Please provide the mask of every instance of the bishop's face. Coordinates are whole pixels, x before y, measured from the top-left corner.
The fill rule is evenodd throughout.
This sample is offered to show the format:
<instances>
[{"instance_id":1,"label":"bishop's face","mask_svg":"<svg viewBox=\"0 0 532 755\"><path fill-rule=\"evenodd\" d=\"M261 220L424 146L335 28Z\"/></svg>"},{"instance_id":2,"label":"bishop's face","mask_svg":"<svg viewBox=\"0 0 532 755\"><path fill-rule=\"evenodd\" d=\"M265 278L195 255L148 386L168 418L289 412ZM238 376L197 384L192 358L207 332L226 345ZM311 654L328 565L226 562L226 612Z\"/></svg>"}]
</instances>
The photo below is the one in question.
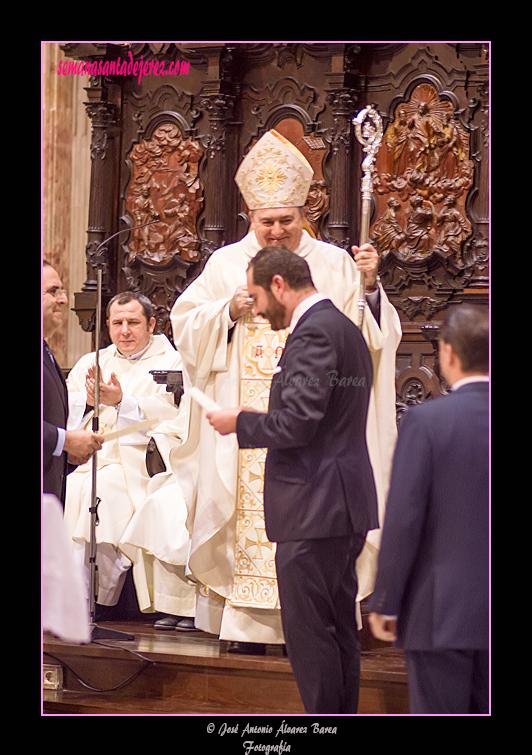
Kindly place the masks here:
<instances>
[{"instance_id":1,"label":"bishop's face","mask_svg":"<svg viewBox=\"0 0 532 755\"><path fill-rule=\"evenodd\" d=\"M299 245L304 225L304 216L301 208L266 208L252 211L251 227L254 231L258 242L261 248L269 246L284 246L289 250L295 252Z\"/></svg>"}]
</instances>

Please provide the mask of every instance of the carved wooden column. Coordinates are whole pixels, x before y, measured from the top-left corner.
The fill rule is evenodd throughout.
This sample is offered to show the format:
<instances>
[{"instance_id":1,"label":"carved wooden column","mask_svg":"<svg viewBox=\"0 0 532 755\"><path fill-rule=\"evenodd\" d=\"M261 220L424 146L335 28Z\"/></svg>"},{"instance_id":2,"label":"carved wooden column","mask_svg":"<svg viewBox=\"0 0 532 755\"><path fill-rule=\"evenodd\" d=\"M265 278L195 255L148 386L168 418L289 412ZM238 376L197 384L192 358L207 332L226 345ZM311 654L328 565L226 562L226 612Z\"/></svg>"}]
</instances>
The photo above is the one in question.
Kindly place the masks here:
<instances>
[{"instance_id":1,"label":"carved wooden column","mask_svg":"<svg viewBox=\"0 0 532 755\"><path fill-rule=\"evenodd\" d=\"M231 193L229 178L233 165L227 148L228 126L233 117L234 96L216 93L204 98L202 105L205 109L209 119L210 135L203 140L207 151L207 158L205 166L205 209L204 234L210 250L218 248L228 242L227 224L227 203Z\"/></svg>"},{"instance_id":2,"label":"carved wooden column","mask_svg":"<svg viewBox=\"0 0 532 755\"><path fill-rule=\"evenodd\" d=\"M489 83L487 73L483 81L481 75L473 82L471 87L478 96L472 98L470 104L472 134L471 139L471 155L476 167L475 176L475 185L476 191L472 192L470 201L467 208L474 222L474 232L464 246L464 254L470 257L472 262L475 266L475 272L469 284L470 289L486 289L487 295L489 287L489 237L490 211L489 160Z\"/></svg>"},{"instance_id":3,"label":"carved wooden column","mask_svg":"<svg viewBox=\"0 0 532 755\"><path fill-rule=\"evenodd\" d=\"M94 254L99 244L112 233L113 213L116 202L114 194L114 153L110 148L112 137L110 131L117 118L117 107L107 100L105 89L101 86L86 88L89 100L85 105L92 127L92 133L90 150L91 158L91 177L88 227L87 231L88 241L86 248L87 270L87 278L80 292L76 292L74 310L78 316L83 330L91 332L94 328L97 283L96 271L92 263ZM104 270L104 278L103 293L110 293ZM108 260L108 268L113 265L114 260Z\"/></svg>"},{"instance_id":4,"label":"carved wooden column","mask_svg":"<svg viewBox=\"0 0 532 755\"><path fill-rule=\"evenodd\" d=\"M203 164L202 182L205 187L205 213L203 225L203 233L208 253L219 247L236 240L237 191L233 179L236 170L237 150L237 125L234 121L237 85L235 77L235 53L237 44L214 44L201 49L207 60L207 77L202 80L202 88L200 94L201 107L207 116L209 125L209 133L204 136L201 142L206 151L206 158Z\"/></svg>"},{"instance_id":5,"label":"carved wooden column","mask_svg":"<svg viewBox=\"0 0 532 755\"><path fill-rule=\"evenodd\" d=\"M342 88L328 90L328 102L330 106L334 125L329 131L327 139L331 145L329 158L331 175L329 217L327 227L327 232L330 242L349 250L351 243L350 232L353 215L353 198L355 190L351 173L353 138L352 118L355 114L355 98L353 90Z\"/></svg>"}]
</instances>

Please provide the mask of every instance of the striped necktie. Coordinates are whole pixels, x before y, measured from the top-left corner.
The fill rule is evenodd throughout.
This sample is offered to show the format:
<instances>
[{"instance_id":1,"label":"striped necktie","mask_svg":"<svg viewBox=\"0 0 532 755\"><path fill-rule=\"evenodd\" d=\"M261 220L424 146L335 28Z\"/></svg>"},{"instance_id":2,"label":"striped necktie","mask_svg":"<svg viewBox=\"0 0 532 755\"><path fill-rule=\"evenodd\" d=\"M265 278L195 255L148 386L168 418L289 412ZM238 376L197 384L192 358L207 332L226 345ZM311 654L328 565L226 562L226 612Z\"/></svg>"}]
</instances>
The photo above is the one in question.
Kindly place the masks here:
<instances>
[{"instance_id":1,"label":"striped necktie","mask_svg":"<svg viewBox=\"0 0 532 755\"><path fill-rule=\"evenodd\" d=\"M55 359L46 341L43 338L43 343L45 350L50 358L53 364L55 364Z\"/></svg>"}]
</instances>

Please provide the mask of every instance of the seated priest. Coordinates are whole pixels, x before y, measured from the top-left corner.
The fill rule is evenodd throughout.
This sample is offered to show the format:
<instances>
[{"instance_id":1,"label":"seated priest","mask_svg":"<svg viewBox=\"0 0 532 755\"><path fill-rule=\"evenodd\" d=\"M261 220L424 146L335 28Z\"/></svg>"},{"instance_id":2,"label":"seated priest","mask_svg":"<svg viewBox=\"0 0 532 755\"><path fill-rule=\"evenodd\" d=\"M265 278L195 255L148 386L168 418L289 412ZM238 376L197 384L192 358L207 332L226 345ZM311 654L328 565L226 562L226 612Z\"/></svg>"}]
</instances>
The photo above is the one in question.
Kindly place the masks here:
<instances>
[{"instance_id":1,"label":"seated priest","mask_svg":"<svg viewBox=\"0 0 532 755\"><path fill-rule=\"evenodd\" d=\"M147 297L127 290L111 299L107 308L107 325L112 345L99 351L99 431L105 436L119 431L123 433L106 441L97 456L96 477L96 495L99 500L96 531L98 579L99 583L97 601L99 605L112 606L118 602L127 572L133 562L118 549L122 535L135 512L145 500L150 479L146 464L148 442L153 438L165 464L171 449L181 443L182 410L175 406L173 393L167 391L165 385L155 382L150 370L181 370L181 357L165 335L154 335L156 321L153 306ZM93 466L91 462L78 467L69 477L66 496L65 520L77 553L88 563L90 536L90 512L93 484ZM69 429L91 428L95 397L95 353L89 353L81 358L71 370L67 382L69 397ZM153 610L145 589L145 575L141 574L142 589L137 591L139 606L142 610ZM153 427L133 428L146 420L154 420ZM135 566L132 576L136 586Z\"/></svg>"}]
</instances>

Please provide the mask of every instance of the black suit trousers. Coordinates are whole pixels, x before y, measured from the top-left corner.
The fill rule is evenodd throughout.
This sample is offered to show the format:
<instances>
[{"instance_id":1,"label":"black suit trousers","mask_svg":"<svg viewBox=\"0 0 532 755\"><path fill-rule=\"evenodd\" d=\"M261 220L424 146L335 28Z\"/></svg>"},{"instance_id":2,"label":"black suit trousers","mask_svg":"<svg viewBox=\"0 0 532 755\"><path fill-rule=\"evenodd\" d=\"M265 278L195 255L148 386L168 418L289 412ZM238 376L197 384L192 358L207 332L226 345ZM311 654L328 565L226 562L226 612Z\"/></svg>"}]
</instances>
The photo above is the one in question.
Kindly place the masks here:
<instances>
[{"instance_id":1,"label":"black suit trousers","mask_svg":"<svg viewBox=\"0 0 532 755\"><path fill-rule=\"evenodd\" d=\"M363 546L365 537L354 535L343 537L281 542L277 543L276 564L283 630L288 654L304 707L307 714L330 714L357 713L360 676L360 647L355 612L357 585L355 562Z\"/></svg>"}]
</instances>

